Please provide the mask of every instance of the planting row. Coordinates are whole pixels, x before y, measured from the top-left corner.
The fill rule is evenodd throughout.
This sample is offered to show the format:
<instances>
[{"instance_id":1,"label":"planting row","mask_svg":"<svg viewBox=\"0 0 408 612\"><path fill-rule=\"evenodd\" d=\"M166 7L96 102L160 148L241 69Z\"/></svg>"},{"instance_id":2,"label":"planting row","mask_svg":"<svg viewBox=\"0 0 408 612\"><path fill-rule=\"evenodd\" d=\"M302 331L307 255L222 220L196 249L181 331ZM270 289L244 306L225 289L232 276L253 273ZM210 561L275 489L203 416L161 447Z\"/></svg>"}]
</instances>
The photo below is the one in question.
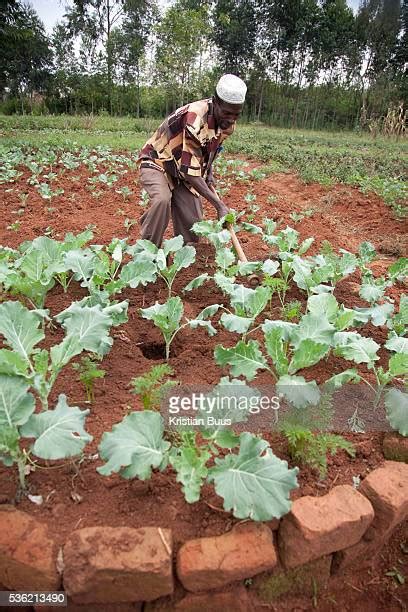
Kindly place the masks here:
<instances>
[{"instance_id":1,"label":"planting row","mask_svg":"<svg viewBox=\"0 0 408 612\"><path fill-rule=\"evenodd\" d=\"M102 475L118 472L126 478L149 478L153 470L173 466L188 502L198 501L203 482L212 482L224 502L224 508L238 517L265 521L290 511L290 490L297 486L297 470L275 456L267 441L246 431L239 435L224 422L247 422L250 410L227 410L217 422L208 418L213 397L250 396L252 408L260 398L259 390L249 385L261 370L268 372L280 398L294 409L295 420L286 430L294 455L307 444L321 448L318 466L324 471L324 452L340 447L352 452L352 448L338 435L313 433L304 423L303 415L310 406L322 412L334 393L346 383L364 383L373 391L373 410L385 399L386 418L394 429L408 436L408 398L403 389L408 373L408 296L402 295L397 308L386 292L393 284L403 282L407 274L408 259L397 260L381 278L375 278L369 266L377 254L371 244L363 242L357 255L344 251L336 254L327 243L316 256L306 255L314 239L300 241L298 232L290 227L279 230L275 222L265 218L263 227L241 222L234 213L228 219L238 231L248 231L258 235L271 250L266 260L240 264L229 245L230 235L220 222L204 221L193 226L197 234L204 236L215 246L215 264L183 288L182 295L212 282L223 294L223 302L207 306L193 319L185 318L182 297L172 295L177 273L195 263L195 247L183 245L181 236L165 241L161 249L143 239L130 246L126 240L115 239L108 245L86 245L93 238L89 229L76 237L69 233L62 243L43 236L22 244L18 250L2 247L0 253L0 281L5 291L22 298L32 306L31 310L18 301L4 301L0 306L0 332L5 346L0 351L0 460L7 466L18 466L21 488L25 486L25 466L31 454L43 459L59 459L80 454L92 437L85 431L85 419L89 411L70 406L65 395L60 395L54 410L48 408L48 397L61 370L83 352L88 362L82 373L92 400L92 379L102 375L93 357L103 358L112 346L111 328L126 323L128 302L114 299L126 287L134 288L161 280L167 286L168 300L140 309L141 316L152 321L162 332L168 360L173 340L184 327L203 328L214 336L219 326L241 337L233 347L215 346L214 361L229 372L200 405L201 425L197 430L184 428L169 437L161 414L151 410L131 413L102 437L98 451L105 464L97 469ZM89 295L52 318L44 307L47 293L58 281L67 292L72 281L81 283ZM360 297L369 304L364 308L347 308L332 294L337 282L358 269L361 273ZM307 375L307 370L332 354L340 356L351 364L345 371L328 377L321 387ZM65 333L63 340L48 350L39 348L48 324L60 324ZM382 347L371 338L356 331L368 323L388 329L387 340ZM286 303L286 295L293 284L305 294L305 305ZM255 272L263 276L260 287L248 288L247 277ZM356 409L349 424L354 431L361 430L363 425ZM376 365L381 347L388 355L387 367ZM273 302L279 304L281 319L269 319ZM21 438L35 438L29 452L20 442ZM369 371L369 376L361 374L361 363ZM42 410L35 412L37 396Z\"/></svg>"}]
</instances>

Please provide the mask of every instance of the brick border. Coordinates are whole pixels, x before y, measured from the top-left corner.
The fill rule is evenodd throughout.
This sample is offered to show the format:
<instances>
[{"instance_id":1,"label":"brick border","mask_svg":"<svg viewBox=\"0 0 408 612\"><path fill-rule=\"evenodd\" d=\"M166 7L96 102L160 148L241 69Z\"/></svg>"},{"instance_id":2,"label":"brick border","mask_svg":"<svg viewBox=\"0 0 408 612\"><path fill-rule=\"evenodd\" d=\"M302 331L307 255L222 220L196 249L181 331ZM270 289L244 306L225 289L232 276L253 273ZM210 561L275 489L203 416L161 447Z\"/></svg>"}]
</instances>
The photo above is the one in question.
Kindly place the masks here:
<instances>
[{"instance_id":1,"label":"brick border","mask_svg":"<svg viewBox=\"0 0 408 612\"><path fill-rule=\"evenodd\" d=\"M0 506L0 590L53 590L64 587L70 598L69 610L96 610L102 604L111 604L115 610L139 610L145 601L144 610L149 611L171 609L186 610L226 604L229 600L237 602L236 594L244 588L237 581L245 581L261 601L271 601L284 594L310 594L327 586L332 575L346 572L356 564L360 567L373 562L397 526L408 517L408 464L388 460L364 479L358 491L349 485L339 485L321 497L304 496L293 502L291 512L282 518L274 531L266 524L249 522L239 523L229 532L220 536L199 538L185 542L175 556L171 530L153 527L135 529L126 527L94 527L74 530L60 551L44 524L12 506ZM234 606L239 611L250 610L250 600L240 597L243 607ZM173 601L168 598L175 593L174 575L178 577L177 594Z\"/></svg>"}]
</instances>

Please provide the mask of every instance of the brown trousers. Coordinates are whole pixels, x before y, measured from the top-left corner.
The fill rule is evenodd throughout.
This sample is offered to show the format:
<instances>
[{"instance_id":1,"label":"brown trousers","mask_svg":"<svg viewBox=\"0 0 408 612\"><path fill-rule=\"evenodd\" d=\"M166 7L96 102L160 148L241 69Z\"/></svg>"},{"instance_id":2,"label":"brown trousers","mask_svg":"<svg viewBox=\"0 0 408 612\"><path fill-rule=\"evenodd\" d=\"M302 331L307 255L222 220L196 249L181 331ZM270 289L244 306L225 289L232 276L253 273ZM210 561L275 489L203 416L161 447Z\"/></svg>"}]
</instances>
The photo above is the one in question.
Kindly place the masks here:
<instances>
[{"instance_id":1,"label":"brown trousers","mask_svg":"<svg viewBox=\"0 0 408 612\"><path fill-rule=\"evenodd\" d=\"M171 188L164 173L153 168L141 167L140 172L140 182L143 189L147 192L150 202L148 210L140 217L142 239L148 239L158 247L162 245L163 236L168 225L171 214L173 225L174 235L182 235L185 243L198 241L198 236L191 231L192 224L201 220L203 215L200 199L190 192L183 183Z\"/></svg>"}]
</instances>

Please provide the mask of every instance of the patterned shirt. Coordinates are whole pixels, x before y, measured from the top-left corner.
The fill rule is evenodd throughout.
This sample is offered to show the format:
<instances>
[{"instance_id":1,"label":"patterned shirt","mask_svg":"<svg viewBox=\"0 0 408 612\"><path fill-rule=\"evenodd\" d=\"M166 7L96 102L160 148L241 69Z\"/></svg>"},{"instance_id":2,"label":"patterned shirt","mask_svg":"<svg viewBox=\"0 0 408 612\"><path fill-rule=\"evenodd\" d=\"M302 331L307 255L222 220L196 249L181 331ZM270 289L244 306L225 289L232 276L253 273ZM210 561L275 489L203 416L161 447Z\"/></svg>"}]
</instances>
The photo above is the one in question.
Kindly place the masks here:
<instances>
[{"instance_id":1,"label":"patterned shirt","mask_svg":"<svg viewBox=\"0 0 408 612\"><path fill-rule=\"evenodd\" d=\"M206 177L219 150L221 143L235 130L235 123L226 130L217 129L213 112L213 99L209 98L188 104L176 110L166 118L153 135L143 146L138 159L141 163L141 167L147 166L159 168L173 179L183 180L186 175ZM195 194L197 192L187 182L186 187Z\"/></svg>"}]
</instances>

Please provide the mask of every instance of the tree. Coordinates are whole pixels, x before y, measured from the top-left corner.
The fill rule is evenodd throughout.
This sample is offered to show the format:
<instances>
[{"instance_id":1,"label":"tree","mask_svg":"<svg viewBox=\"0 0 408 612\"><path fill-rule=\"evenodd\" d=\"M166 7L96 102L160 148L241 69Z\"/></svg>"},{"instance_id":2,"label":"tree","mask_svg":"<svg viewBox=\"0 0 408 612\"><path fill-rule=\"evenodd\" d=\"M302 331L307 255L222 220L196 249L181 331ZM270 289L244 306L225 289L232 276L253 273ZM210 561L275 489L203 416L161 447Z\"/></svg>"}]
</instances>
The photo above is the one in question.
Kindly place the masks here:
<instances>
[{"instance_id":1,"label":"tree","mask_svg":"<svg viewBox=\"0 0 408 612\"><path fill-rule=\"evenodd\" d=\"M213 41L220 51L218 58L218 62L220 66L224 71L229 72L245 77L245 72L254 57L255 44L258 26L257 11L257 6L255 0L217 0L215 6L213 15L214 23L212 37Z\"/></svg>"},{"instance_id":2,"label":"tree","mask_svg":"<svg viewBox=\"0 0 408 612\"><path fill-rule=\"evenodd\" d=\"M166 111L186 103L186 93L189 86L194 80L194 76L200 73L200 58L205 42L205 33L208 20L205 8L199 9L182 9L177 1L174 6L170 7L166 12L156 31L159 40L156 51L156 76L160 83L164 85L168 94L168 100L172 100Z\"/></svg>"},{"instance_id":3,"label":"tree","mask_svg":"<svg viewBox=\"0 0 408 612\"><path fill-rule=\"evenodd\" d=\"M154 0L71 0L72 4L66 14L67 21L72 35L86 38L88 43L93 42L95 48L102 44L105 57L109 104L112 111L112 93L115 56L113 52L114 48L112 37L114 27L120 24L126 16L134 26L143 23L143 14L150 10Z\"/></svg>"},{"instance_id":4,"label":"tree","mask_svg":"<svg viewBox=\"0 0 408 612\"><path fill-rule=\"evenodd\" d=\"M4 0L0 7L0 46L2 50L0 57L0 92L7 90L13 95L19 96L23 105L24 96L35 91L44 91L50 74L52 55L48 38L45 34L44 27L38 16L30 6L26 6L16 0Z\"/></svg>"}]
</instances>

